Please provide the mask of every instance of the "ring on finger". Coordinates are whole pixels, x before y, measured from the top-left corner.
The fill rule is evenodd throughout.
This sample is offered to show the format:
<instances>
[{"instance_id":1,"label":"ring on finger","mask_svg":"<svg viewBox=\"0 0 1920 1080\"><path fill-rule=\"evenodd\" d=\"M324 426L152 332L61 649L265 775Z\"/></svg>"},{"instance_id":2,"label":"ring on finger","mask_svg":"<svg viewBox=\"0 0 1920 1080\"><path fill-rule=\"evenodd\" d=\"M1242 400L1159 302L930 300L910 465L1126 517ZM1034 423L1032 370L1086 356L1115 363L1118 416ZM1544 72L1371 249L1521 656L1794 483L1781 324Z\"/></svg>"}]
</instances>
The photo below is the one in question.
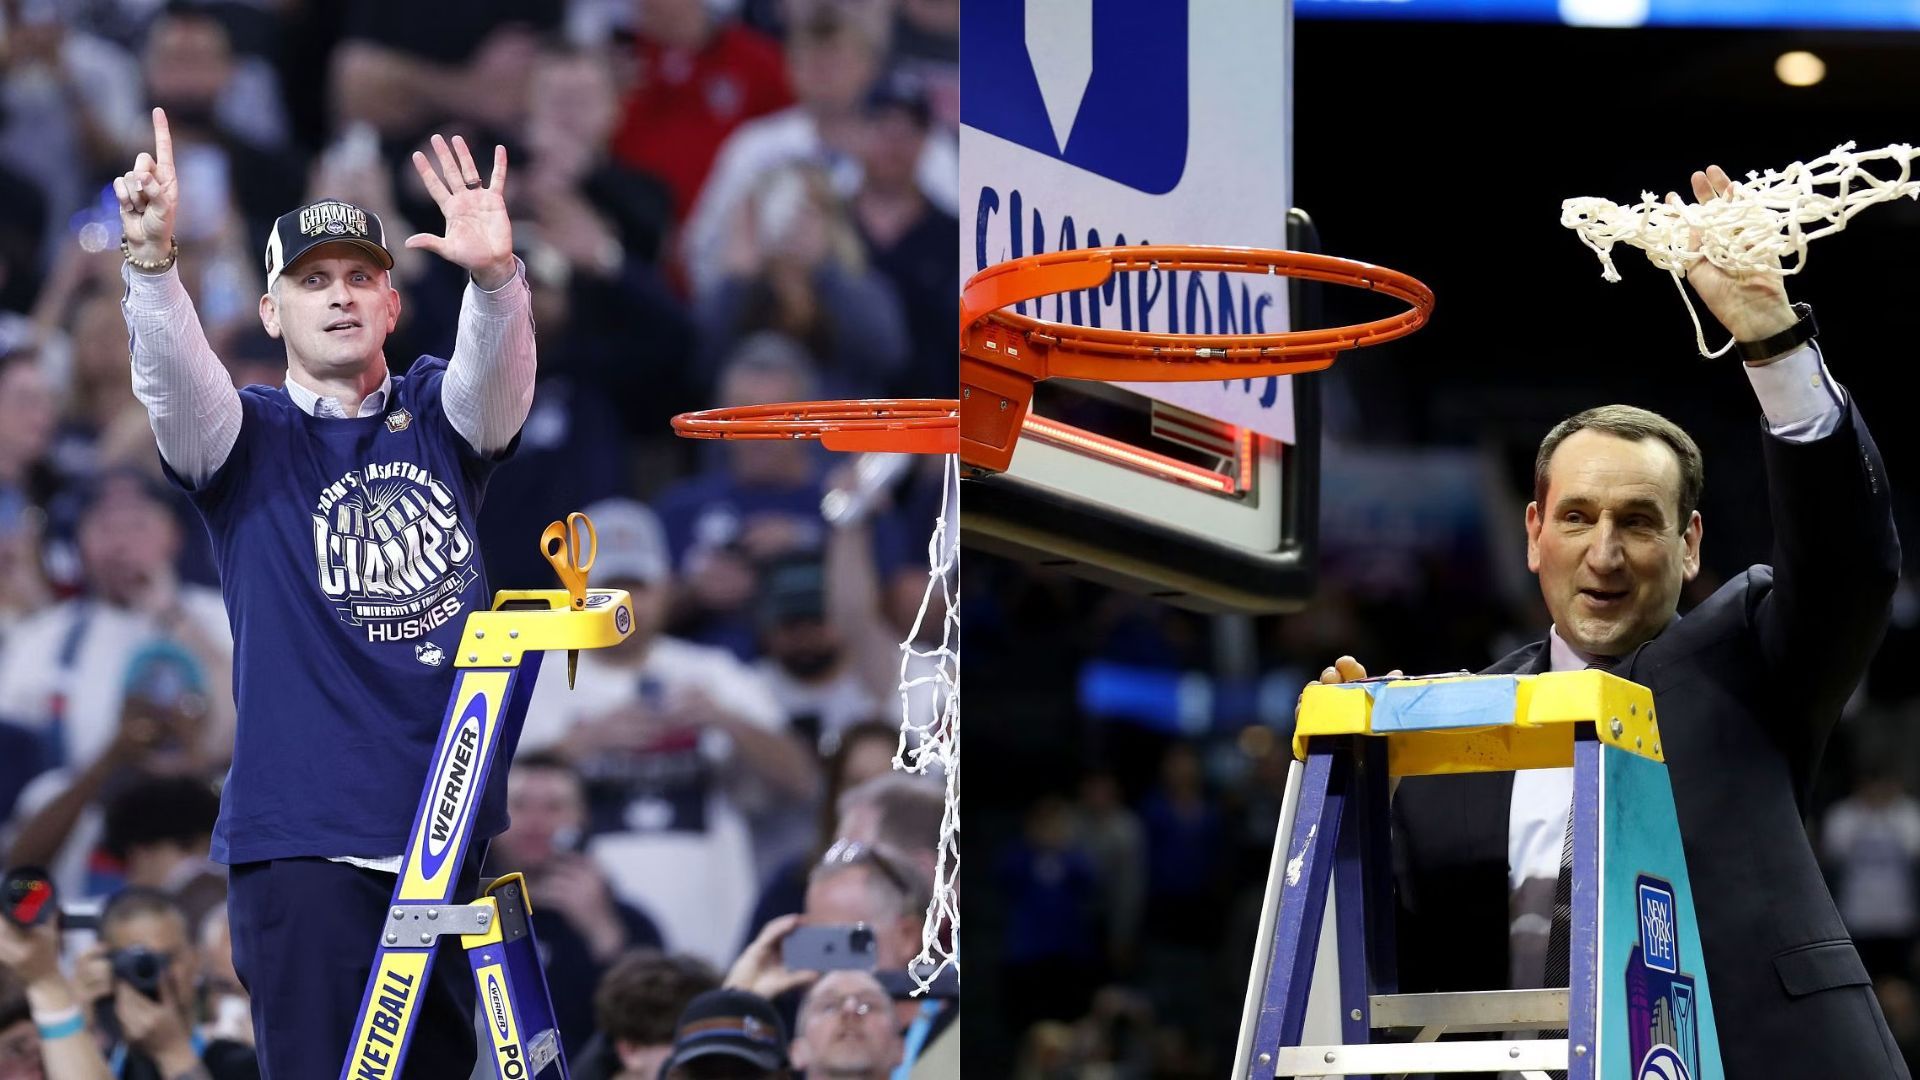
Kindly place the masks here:
<instances>
[{"instance_id":1,"label":"ring on finger","mask_svg":"<svg viewBox=\"0 0 1920 1080\"><path fill-rule=\"evenodd\" d=\"M465 187L470 190L480 189L483 185L483 181L477 179L473 179L465 182Z\"/></svg>"}]
</instances>

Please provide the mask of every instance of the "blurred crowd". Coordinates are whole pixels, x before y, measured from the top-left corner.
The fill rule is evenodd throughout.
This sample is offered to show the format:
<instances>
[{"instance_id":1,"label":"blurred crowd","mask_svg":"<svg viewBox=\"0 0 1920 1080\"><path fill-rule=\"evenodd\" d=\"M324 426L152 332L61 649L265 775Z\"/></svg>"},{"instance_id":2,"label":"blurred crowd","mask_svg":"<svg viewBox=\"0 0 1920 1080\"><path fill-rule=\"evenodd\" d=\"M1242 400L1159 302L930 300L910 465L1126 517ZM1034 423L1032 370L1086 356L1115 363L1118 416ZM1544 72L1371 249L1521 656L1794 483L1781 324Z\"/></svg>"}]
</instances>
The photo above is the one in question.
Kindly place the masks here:
<instances>
[{"instance_id":1,"label":"blurred crowd","mask_svg":"<svg viewBox=\"0 0 1920 1080\"><path fill-rule=\"evenodd\" d=\"M163 477L146 415L131 393L112 179L149 145L149 106L168 110L181 182L180 269L208 334L237 385L281 383L285 354L258 324L261 256L273 218L311 198L339 197L378 213L393 238L439 225L407 157L434 131L509 148L515 245L533 283L540 380L515 456L493 476L480 530L493 588L550 587L537 539L548 522L584 508L599 526L594 585L631 590L636 620L625 645L581 656L574 689L557 661L543 669L508 785L513 825L488 852L489 872L525 871L565 1046L577 1077L884 1075L953 1041L954 995L907 1000L906 964L920 950L944 799L938 778L896 774L901 643L920 612L942 480L936 459L878 481L802 442L686 443L666 423L690 408L854 396L952 396L952 298L957 295L958 0L0 0L0 845L5 865L46 867L69 914L66 933L0 924L0 1078L59 1075L43 1002L69 995L114 1075L143 1076L185 1052L215 1077L252 1075L246 993L233 974L224 921L225 869L206 858L232 745L231 638L201 524ZM459 269L394 243L394 283L405 303L386 355L397 374L421 354L450 355L462 284ZM794 929L862 926L862 964L826 973L788 968ZM852 510L825 519L822 497L839 488Z\"/></svg>"},{"instance_id":2,"label":"blurred crowd","mask_svg":"<svg viewBox=\"0 0 1920 1080\"><path fill-rule=\"evenodd\" d=\"M1517 548L1534 447L1553 419L1468 447L1423 445L1399 432L1345 425L1343 396L1355 389L1336 372L1318 387L1330 422L1322 460L1319 576L1312 600L1298 614L1254 618L1193 613L969 550L966 555L968 753L997 762L992 797L976 790L966 813L976 881L968 893L969 1006L968 1069L1027 1080L1217 1076L1231 1067L1289 764L1294 708L1302 688L1336 657L1349 653L1376 670L1401 668L1411 674L1476 669L1543 635L1550 620ZM1920 688L1910 669L1920 643L1920 595L1909 574L1896 596L1891 626L1826 755L1809 808L1808 830L1896 1037L1915 1066L1920 1059ZM1704 569L1682 599L1683 613L1744 567L1752 554L1722 526L1708 529ZM1709 477L1738 475L1755 435L1747 426L1706 444ZM1733 503L1750 497L1737 480L1707 492ZM1731 520L1714 502L1702 510L1709 524ZM1903 514L1915 495L1896 486Z\"/></svg>"}]
</instances>

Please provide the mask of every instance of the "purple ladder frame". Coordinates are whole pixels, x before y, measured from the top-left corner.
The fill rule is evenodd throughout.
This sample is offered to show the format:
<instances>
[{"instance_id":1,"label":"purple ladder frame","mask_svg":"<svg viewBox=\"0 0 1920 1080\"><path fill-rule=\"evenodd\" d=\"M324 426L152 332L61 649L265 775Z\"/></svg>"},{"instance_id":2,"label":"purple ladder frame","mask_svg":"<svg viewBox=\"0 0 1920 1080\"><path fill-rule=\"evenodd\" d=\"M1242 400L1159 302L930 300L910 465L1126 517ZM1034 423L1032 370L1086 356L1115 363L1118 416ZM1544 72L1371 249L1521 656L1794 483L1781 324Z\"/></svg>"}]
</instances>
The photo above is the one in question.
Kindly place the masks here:
<instances>
[{"instance_id":1,"label":"purple ladder frame","mask_svg":"<svg viewBox=\"0 0 1920 1080\"><path fill-rule=\"evenodd\" d=\"M1371 1026L1368 996L1395 990L1385 741L1357 736L1319 737L1310 744L1292 830L1285 851L1288 859L1273 944L1264 976L1246 1080L1272 1080L1272 1050L1300 1042L1330 884L1337 880L1341 896L1351 899L1335 908L1343 1041L1358 1044L1368 1042Z\"/></svg>"},{"instance_id":2,"label":"purple ladder frame","mask_svg":"<svg viewBox=\"0 0 1920 1080\"><path fill-rule=\"evenodd\" d=\"M1598 947L1601 884L1599 836L1601 771L1608 748L1597 739L1591 723L1577 724L1575 735L1575 779L1570 825L1574 830L1569 979L1569 1059L1568 1080L1593 1080L1596 1053L1575 1054L1574 1047L1594 1047L1600 993Z\"/></svg>"},{"instance_id":3,"label":"purple ladder frame","mask_svg":"<svg viewBox=\"0 0 1920 1080\"><path fill-rule=\"evenodd\" d=\"M1397 991L1385 740L1363 736L1315 738L1309 749L1286 856L1288 860L1273 945L1264 976L1246 1080L1272 1080L1273 1051L1300 1043L1330 882L1336 881L1345 901L1335 909L1342 1039L1347 1044L1371 1043L1369 995ZM1599 775L1605 748L1585 723L1576 726L1574 795L1570 823L1574 829L1569 1046L1594 1046L1598 994L1599 840ZM1593 1080L1594 1054L1569 1054L1568 1080Z\"/></svg>"}]
</instances>

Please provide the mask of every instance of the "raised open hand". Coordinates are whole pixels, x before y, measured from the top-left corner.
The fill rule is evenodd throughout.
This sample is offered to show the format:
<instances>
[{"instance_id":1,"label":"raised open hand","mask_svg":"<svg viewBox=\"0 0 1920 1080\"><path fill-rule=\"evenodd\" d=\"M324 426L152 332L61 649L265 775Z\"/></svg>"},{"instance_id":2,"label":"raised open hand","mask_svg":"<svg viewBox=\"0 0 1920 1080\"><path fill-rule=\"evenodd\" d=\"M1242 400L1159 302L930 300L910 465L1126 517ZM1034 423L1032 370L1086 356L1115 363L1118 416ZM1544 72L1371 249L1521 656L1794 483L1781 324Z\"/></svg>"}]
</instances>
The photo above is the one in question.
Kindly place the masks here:
<instances>
[{"instance_id":1,"label":"raised open hand","mask_svg":"<svg viewBox=\"0 0 1920 1080\"><path fill-rule=\"evenodd\" d=\"M512 232L505 201L507 158L505 147L496 146L491 179L484 184L463 137L456 135L451 143L436 133L430 142L438 162L437 170L424 153L416 151L411 158L426 188L445 218L445 234L416 233L405 240L405 247L428 250L468 270L480 287L491 290L505 283L514 273Z\"/></svg>"},{"instance_id":2,"label":"raised open hand","mask_svg":"<svg viewBox=\"0 0 1920 1080\"><path fill-rule=\"evenodd\" d=\"M122 232L132 258L143 263L157 263L166 259L171 249L178 203L178 185L174 165L170 129L163 109L157 107L152 110L155 149L153 155L142 151L137 157L132 170L114 179L112 185L118 200Z\"/></svg>"},{"instance_id":3,"label":"raised open hand","mask_svg":"<svg viewBox=\"0 0 1920 1080\"><path fill-rule=\"evenodd\" d=\"M1760 341L1793 326L1797 318L1788 299L1782 276L1768 273L1731 274L1701 258L1688 269L1688 281L1707 308L1737 341ZM1695 200L1702 205L1710 204L1735 187L1735 183L1721 167L1712 164L1705 170L1691 173L1690 184ZM1681 203L1677 194L1669 193L1668 204L1678 207ZM1697 249L1700 239L1696 230L1691 245Z\"/></svg>"}]
</instances>

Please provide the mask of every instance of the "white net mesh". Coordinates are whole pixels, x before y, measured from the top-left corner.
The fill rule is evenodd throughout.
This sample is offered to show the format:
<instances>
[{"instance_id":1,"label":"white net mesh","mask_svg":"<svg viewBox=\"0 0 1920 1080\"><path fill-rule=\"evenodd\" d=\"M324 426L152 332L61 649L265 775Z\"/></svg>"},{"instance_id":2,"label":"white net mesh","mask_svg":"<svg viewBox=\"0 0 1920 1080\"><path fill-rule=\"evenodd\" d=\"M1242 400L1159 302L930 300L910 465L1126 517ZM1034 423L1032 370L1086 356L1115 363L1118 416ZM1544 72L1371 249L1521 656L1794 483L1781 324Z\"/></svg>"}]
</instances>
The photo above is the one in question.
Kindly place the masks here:
<instances>
[{"instance_id":1,"label":"white net mesh","mask_svg":"<svg viewBox=\"0 0 1920 1080\"><path fill-rule=\"evenodd\" d=\"M931 897L923 927L922 950L909 967L919 993L926 992L947 967L959 971L960 914L958 901L960 765L958 456L945 457L941 507L929 545L929 579L912 630L901 646L901 734L894 767L913 773L945 775L946 797ZM937 640L930 621L939 620Z\"/></svg>"},{"instance_id":2,"label":"white net mesh","mask_svg":"<svg viewBox=\"0 0 1920 1080\"><path fill-rule=\"evenodd\" d=\"M1715 358L1731 348L1731 341L1717 350L1708 349L1701 323L1684 286L1683 275L1701 259L1733 275L1758 274L1793 275L1805 268L1808 242L1844 228L1852 216L1868 206L1895 198L1920 196L1920 182L1909 178L1915 151L1905 143L1856 154L1851 141L1808 163L1795 162L1780 170L1749 174L1746 180L1702 204L1662 201L1643 191L1639 203L1624 207L1601 198L1570 198L1563 203L1561 222L1599 256L1607 282L1621 280L1610 253L1621 242L1644 251L1655 266L1670 272L1687 305L1701 355ZM1866 166L1884 162L1892 177L1879 177Z\"/></svg>"}]
</instances>

